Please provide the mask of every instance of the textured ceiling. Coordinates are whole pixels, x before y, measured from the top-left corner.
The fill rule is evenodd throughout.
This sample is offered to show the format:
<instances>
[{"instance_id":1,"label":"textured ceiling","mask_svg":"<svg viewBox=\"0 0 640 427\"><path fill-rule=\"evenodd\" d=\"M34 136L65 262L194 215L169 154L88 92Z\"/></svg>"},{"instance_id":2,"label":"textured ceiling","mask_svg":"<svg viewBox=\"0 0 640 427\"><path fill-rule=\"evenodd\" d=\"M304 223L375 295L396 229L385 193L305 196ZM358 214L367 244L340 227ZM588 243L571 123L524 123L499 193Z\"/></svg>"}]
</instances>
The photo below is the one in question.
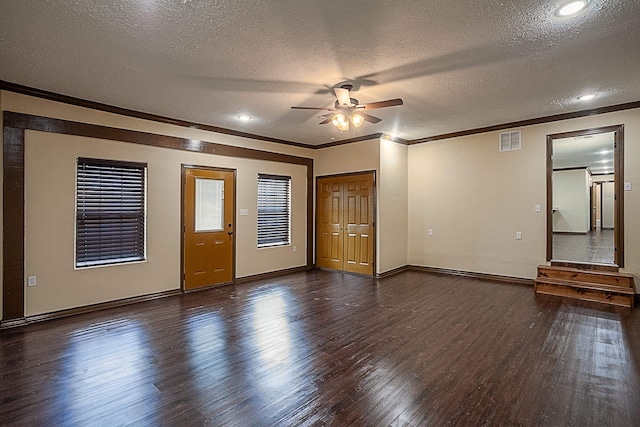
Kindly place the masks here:
<instances>
[{"instance_id":1,"label":"textured ceiling","mask_svg":"<svg viewBox=\"0 0 640 427\"><path fill-rule=\"evenodd\" d=\"M557 169L583 167L588 167L593 174L613 173L614 167L614 132L609 132L592 135L554 139L553 142L553 169Z\"/></svg>"},{"instance_id":2,"label":"textured ceiling","mask_svg":"<svg viewBox=\"0 0 640 427\"><path fill-rule=\"evenodd\" d=\"M592 0L588 8L572 18L556 16L557 1L484 1L476 2L399 0L395 1L211 0L1 0L0 5L0 80L120 107L304 144L319 144L383 132L409 140L494 125L640 100L640 2L631 0ZM384 120L342 133L329 124L319 126L319 112L289 109L293 106L332 106L335 98L329 89L347 81L355 86L352 96L365 103L401 97L405 104L371 112ZM598 96L589 102L579 102L576 97L590 91ZM237 120L240 115L252 117L247 123Z\"/></svg>"}]
</instances>

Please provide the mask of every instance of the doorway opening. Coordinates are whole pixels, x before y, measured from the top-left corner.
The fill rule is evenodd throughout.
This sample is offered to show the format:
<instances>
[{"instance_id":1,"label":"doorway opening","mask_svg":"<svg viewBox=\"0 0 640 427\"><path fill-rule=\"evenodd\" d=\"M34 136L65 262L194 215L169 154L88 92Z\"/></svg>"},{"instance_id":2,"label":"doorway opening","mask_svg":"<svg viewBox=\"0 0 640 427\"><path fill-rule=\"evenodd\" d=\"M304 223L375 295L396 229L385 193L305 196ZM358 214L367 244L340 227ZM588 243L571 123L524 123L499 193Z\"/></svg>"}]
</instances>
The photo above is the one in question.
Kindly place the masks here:
<instances>
[{"instance_id":1,"label":"doorway opening","mask_svg":"<svg viewBox=\"0 0 640 427\"><path fill-rule=\"evenodd\" d=\"M622 267L624 262L623 221L624 206L623 195L623 156L624 130L623 125L617 125L556 134L547 135L547 260L557 264L568 263Z\"/></svg>"}]
</instances>

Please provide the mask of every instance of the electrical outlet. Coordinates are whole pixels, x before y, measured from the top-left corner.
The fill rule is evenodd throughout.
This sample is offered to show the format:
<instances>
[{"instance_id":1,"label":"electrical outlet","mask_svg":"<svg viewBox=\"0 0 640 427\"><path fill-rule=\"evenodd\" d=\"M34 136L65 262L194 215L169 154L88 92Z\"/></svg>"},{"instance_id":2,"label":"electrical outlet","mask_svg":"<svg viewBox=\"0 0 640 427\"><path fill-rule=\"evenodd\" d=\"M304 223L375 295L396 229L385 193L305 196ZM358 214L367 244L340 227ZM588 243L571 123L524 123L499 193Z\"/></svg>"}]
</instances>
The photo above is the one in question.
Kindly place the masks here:
<instances>
[{"instance_id":1,"label":"electrical outlet","mask_svg":"<svg viewBox=\"0 0 640 427\"><path fill-rule=\"evenodd\" d=\"M36 286L37 284L36 276L29 276L28 279L28 285L29 287Z\"/></svg>"},{"instance_id":2,"label":"electrical outlet","mask_svg":"<svg viewBox=\"0 0 640 427\"><path fill-rule=\"evenodd\" d=\"M632 189L632 183L630 182L624 182L624 191L631 191Z\"/></svg>"},{"instance_id":3,"label":"electrical outlet","mask_svg":"<svg viewBox=\"0 0 640 427\"><path fill-rule=\"evenodd\" d=\"M522 234L519 230L517 233L516 231L516 238L517 240L521 240L522 238Z\"/></svg>"},{"instance_id":4,"label":"electrical outlet","mask_svg":"<svg viewBox=\"0 0 640 427\"><path fill-rule=\"evenodd\" d=\"M292 249L294 253L297 252L297 246L293 246Z\"/></svg>"},{"instance_id":5,"label":"electrical outlet","mask_svg":"<svg viewBox=\"0 0 640 427\"><path fill-rule=\"evenodd\" d=\"M248 209L240 209L240 215L243 216L248 216Z\"/></svg>"},{"instance_id":6,"label":"electrical outlet","mask_svg":"<svg viewBox=\"0 0 640 427\"><path fill-rule=\"evenodd\" d=\"M433 235L433 231L432 229L428 229L428 235L431 236Z\"/></svg>"}]
</instances>

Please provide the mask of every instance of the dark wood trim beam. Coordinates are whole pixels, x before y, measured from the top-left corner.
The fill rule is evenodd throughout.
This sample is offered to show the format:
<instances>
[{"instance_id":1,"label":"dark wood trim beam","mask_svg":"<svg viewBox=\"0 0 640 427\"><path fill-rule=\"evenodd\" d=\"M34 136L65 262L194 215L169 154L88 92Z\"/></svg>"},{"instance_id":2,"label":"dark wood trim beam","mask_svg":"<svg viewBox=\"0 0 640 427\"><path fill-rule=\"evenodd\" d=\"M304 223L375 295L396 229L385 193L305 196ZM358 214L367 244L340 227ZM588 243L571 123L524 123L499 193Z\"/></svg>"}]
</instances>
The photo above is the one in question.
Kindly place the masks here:
<instances>
[{"instance_id":1,"label":"dark wood trim beam","mask_svg":"<svg viewBox=\"0 0 640 427\"><path fill-rule=\"evenodd\" d=\"M14 319L24 317L24 236L25 232L24 213L24 130L8 126L5 115L3 134L4 141L3 148L3 286L3 319Z\"/></svg>"},{"instance_id":2,"label":"dark wood trim beam","mask_svg":"<svg viewBox=\"0 0 640 427\"><path fill-rule=\"evenodd\" d=\"M5 90L39 98L102 111L161 123L196 129L209 131L234 136L241 137L299 147L306 148L314 148L313 145L263 136L235 130L178 119L171 118L159 115L141 112L102 103L82 99L8 82L0 80L0 90Z\"/></svg>"},{"instance_id":3,"label":"dark wood trim beam","mask_svg":"<svg viewBox=\"0 0 640 427\"><path fill-rule=\"evenodd\" d=\"M359 142L365 141L373 139L378 139L382 137L382 133L376 133L353 138L338 141L334 141L327 143L317 145L312 148L316 149L320 149L333 147Z\"/></svg>"},{"instance_id":4,"label":"dark wood trim beam","mask_svg":"<svg viewBox=\"0 0 640 427\"><path fill-rule=\"evenodd\" d=\"M110 127L18 113L4 111L4 126L40 131L111 140L165 148L219 155L297 164L308 166L313 163L313 159L253 149L196 140Z\"/></svg>"},{"instance_id":5,"label":"dark wood trim beam","mask_svg":"<svg viewBox=\"0 0 640 427\"><path fill-rule=\"evenodd\" d=\"M558 121L590 116L626 110L631 109L640 108L640 101L597 108L569 113L547 116L531 119L501 124L450 133L438 135L408 141L409 145L411 145L458 137L490 132L512 128L528 126Z\"/></svg>"},{"instance_id":6,"label":"dark wood trim beam","mask_svg":"<svg viewBox=\"0 0 640 427\"><path fill-rule=\"evenodd\" d=\"M506 129L526 126L613 112L636 108L640 108L640 101L597 108L575 112L548 116L472 129L426 137L412 140L389 136L379 133L316 145L280 139L209 125L147 113L82 99L34 88L0 80L0 90L4 90L49 100L111 113L163 123L235 136L311 149L319 149L342 145L369 139L384 137L400 144L410 145Z\"/></svg>"}]
</instances>

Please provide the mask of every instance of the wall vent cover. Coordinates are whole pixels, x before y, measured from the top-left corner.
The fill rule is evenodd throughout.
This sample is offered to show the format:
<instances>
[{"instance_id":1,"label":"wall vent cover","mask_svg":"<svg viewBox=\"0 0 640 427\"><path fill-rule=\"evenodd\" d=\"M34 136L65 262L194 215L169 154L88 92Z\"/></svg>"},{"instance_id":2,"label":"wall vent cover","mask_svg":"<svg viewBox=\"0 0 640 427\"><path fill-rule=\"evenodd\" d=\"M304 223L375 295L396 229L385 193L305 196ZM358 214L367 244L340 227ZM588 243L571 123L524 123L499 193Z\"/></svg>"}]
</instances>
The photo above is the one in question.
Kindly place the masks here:
<instances>
[{"instance_id":1,"label":"wall vent cover","mask_svg":"<svg viewBox=\"0 0 640 427\"><path fill-rule=\"evenodd\" d=\"M500 133L499 138L499 152L521 150L521 130L506 132Z\"/></svg>"}]
</instances>

